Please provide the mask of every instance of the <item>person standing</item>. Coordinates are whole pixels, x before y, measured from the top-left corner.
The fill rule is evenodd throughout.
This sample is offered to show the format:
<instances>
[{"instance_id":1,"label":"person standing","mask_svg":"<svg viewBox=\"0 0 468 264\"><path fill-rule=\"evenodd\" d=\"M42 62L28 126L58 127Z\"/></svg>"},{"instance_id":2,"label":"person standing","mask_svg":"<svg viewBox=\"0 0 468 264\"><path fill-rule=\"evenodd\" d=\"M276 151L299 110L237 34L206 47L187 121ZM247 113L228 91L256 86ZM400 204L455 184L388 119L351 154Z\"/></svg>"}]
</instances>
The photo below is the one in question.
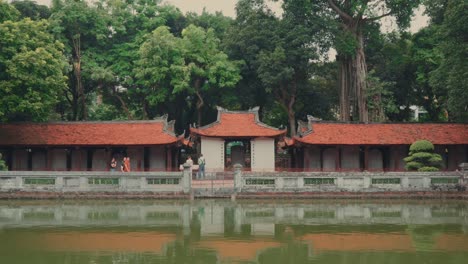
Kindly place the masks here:
<instances>
[{"instance_id":1,"label":"person standing","mask_svg":"<svg viewBox=\"0 0 468 264\"><path fill-rule=\"evenodd\" d=\"M114 172L117 166L117 162L115 158L113 156L110 164L110 171L113 172Z\"/></svg>"},{"instance_id":2,"label":"person standing","mask_svg":"<svg viewBox=\"0 0 468 264\"><path fill-rule=\"evenodd\" d=\"M191 156L188 156L186 162L190 167L190 177L192 177L193 165L193 159L192 161Z\"/></svg>"},{"instance_id":3,"label":"person standing","mask_svg":"<svg viewBox=\"0 0 468 264\"><path fill-rule=\"evenodd\" d=\"M130 172L131 170L131 166L130 157L126 157L125 165L126 169L126 172Z\"/></svg>"},{"instance_id":4,"label":"person standing","mask_svg":"<svg viewBox=\"0 0 468 264\"><path fill-rule=\"evenodd\" d=\"M201 179L205 177L205 166L206 162L204 156L203 158L203 154L200 154L200 156L198 160L199 169L198 174L198 178L200 178Z\"/></svg>"}]
</instances>

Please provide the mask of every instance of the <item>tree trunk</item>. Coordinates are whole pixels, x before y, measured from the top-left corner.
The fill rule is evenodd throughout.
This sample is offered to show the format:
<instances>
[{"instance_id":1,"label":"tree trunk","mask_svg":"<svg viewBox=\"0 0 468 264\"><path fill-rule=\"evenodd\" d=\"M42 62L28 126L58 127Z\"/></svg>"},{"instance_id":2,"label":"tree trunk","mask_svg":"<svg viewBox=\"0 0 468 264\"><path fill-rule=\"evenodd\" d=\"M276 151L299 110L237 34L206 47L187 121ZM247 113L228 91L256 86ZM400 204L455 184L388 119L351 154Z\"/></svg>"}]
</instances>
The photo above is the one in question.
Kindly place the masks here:
<instances>
[{"instance_id":1,"label":"tree trunk","mask_svg":"<svg viewBox=\"0 0 468 264\"><path fill-rule=\"evenodd\" d=\"M350 93L355 91L350 87L351 83L350 79L351 79L352 62L350 57L344 56L337 56L337 60L339 63L338 79L338 83L340 90L340 121L348 122L352 120L352 114L351 109L356 107L353 104L354 100L354 96Z\"/></svg>"},{"instance_id":2,"label":"tree trunk","mask_svg":"<svg viewBox=\"0 0 468 264\"><path fill-rule=\"evenodd\" d=\"M81 43L80 36L76 37L78 38L72 38L75 55L73 59L73 68L76 81L76 88L78 96L78 106L81 107L81 117L78 116L78 119L85 120L87 120L87 112L86 99L82 83L81 72Z\"/></svg>"},{"instance_id":3,"label":"tree trunk","mask_svg":"<svg viewBox=\"0 0 468 264\"><path fill-rule=\"evenodd\" d=\"M197 95L197 101L196 105L197 113L197 123L198 127L200 127L202 123L202 108L204 105L204 101L200 90L202 81L201 79L197 79L195 82L194 86L195 90L195 94Z\"/></svg>"},{"instance_id":4,"label":"tree trunk","mask_svg":"<svg viewBox=\"0 0 468 264\"><path fill-rule=\"evenodd\" d=\"M339 74L338 78L340 87L340 121L358 121L368 123L369 121L369 117L367 103L367 67L365 57L362 33L357 25L357 22L353 22L353 25L345 25L344 27L346 32L354 37L357 44L354 56L344 55L337 56L340 64L338 74Z\"/></svg>"},{"instance_id":5,"label":"tree trunk","mask_svg":"<svg viewBox=\"0 0 468 264\"><path fill-rule=\"evenodd\" d=\"M125 102L122 98L123 97L119 96L115 90L113 90L113 94L112 95L118 99L121 104L122 107L124 111L127 115L128 120L133 120L133 117L127 106Z\"/></svg>"},{"instance_id":6,"label":"tree trunk","mask_svg":"<svg viewBox=\"0 0 468 264\"><path fill-rule=\"evenodd\" d=\"M355 83L357 103L358 110L359 116L359 121L367 123L369 122L369 117L367 103L367 67L365 57L364 49L362 32L359 30L356 37L357 37L358 45L356 52L355 63L354 81Z\"/></svg>"},{"instance_id":7,"label":"tree trunk","mask_svg":"<svg viewBox=\"0 0 468 264\"><path fill-rule=\"evenodd\" d=\"M296 86L296 82L292 82L290 88L289 92L287 87L281 84L279 91L275 93L275 95L278 101L287 113L290 131L290 136L292 137L296 135L296 124L294 106L296 98L296 93L297 89Z\"/></svg>"}]
</instances>

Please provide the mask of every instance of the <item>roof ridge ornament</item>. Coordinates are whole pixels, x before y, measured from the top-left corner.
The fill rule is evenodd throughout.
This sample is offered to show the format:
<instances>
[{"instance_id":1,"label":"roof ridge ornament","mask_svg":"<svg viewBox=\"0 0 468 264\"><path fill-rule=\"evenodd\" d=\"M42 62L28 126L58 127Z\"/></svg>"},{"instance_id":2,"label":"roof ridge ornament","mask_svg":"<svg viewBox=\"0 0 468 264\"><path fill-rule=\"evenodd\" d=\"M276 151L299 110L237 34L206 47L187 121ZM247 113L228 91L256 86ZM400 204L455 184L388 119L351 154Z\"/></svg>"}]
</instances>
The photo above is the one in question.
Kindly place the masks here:
<instances>
[{"instance_id":1,"label":"roof ridge ornament","mask_svg":"<svg viewBox=\"0 0 468 264\"><path fill-rule=\"evenodd\" d=\"M323 120L320 118L315 117L311 115L307 115L307 118L309 122L319 122Z\"/></svg>"}]
</instances>

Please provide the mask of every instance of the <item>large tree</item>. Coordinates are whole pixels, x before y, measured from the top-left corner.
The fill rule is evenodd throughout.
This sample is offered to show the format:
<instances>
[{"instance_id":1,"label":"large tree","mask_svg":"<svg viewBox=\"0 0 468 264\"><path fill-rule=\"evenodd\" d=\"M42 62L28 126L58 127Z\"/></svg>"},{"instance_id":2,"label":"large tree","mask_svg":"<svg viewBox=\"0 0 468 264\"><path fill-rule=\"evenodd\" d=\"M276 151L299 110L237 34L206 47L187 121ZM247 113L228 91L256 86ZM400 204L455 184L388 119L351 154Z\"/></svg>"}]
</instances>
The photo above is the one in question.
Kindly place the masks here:
<instances>
[{"instance_id":1,"label":"large tree","mask_svg":"<svg viewBox=\"0 0 468 264\"><path fill-rule=\"evenodd\" d=\"M49 18L51 13L49 8L47 6L38 4L34 1L28 0L23 0L19 1L15 0L11 3L20 13L21 18L25 18L28 17L33 20L47 19Z\"/></svg>"},{"instance_id":2,"label":"large tree","mask_svg":"<svg viewBox=\"0 0 468 264\"><path fill-rule=\"evenodd\" d=\"M326 3L329 9L333 11L333 20L337 25L335 33L335 47L338 53L337 58L339 65L339 74L338 78L340 89L340 119L343 121L358 120L362 122L368 122L372 120L369 116L367 103L368 71L365 52L364 31L367 24L380 21L385 17L391 16L396 18L397 25L401 28L409 26L410 19L414 9L422 2L418 0L411 1L393 0L323 0L315 5Z\"/></svg>"},{"instance_id":3,"label":"large tree","mask_svg":"<svg viewBox=\"0 0 468 264\"><path fill-rule=\"evenodd\" d=\"M58 101L59 94L66 88L65 61L63 54L64 45L54 40L53 36L49 33L48 24L45 20L36 22L28 18L17 22L9 21L0 24L0 121L47 121L55 106Z\"/></svg>"},{"instance_id":4,"label":"large tree","mask_svg":"<svg viewBox=\"0 0 468 264\"><path fill-rule=\"evenodd\" d=\"M270 110L276 111L280 108L285 114L292 137L296 132L296 120L297 102L302 99L297 97L306 90L311 89L309 80L313 75L313 62L318 59L320 54L319 35L323 28L314 18L305 16L302 9L303 1L296 1L284 4L284 14L280 17L274 14L262 0L244 0L238 2L237 9L238 15L233 28L228 38L228 48L232 49L231 53L239 58L244 60L246 64L243 73L246 77L243 85L248 94L257 95L258 99L255 103L260 103L264 114L266 112L264 108L268 103ZM265 99L269 94L274 100L273 104ZM270 112L268 116L282 116L282 114Z\"/></svg>"},{"instance_id":5,"label":"large tree","mask_svg":"<svg viewBox=\"0 0 468 264\"><path fill-rule=\"evenodd\" d=\"M90 5L85 1L65 0L55 0L52 8L51 23L53 31L58 39L64 43L69 57L69 62L72 69L70 76L70 81L69 88L65 95L72 108L72 120L86 120L88 117L88 111L87 96L94 88L85 86L84 82L83 69L92 64L98 54L99 50L104 50L112 33L109 23L109 19L106 12L101 8Z\"/></svg>"},{"instance_id":6,"label":"large tree","mask_svg":"<svg viewBox=\"0 0 468 264\"><path fill-rule=\"evenodd\" d=\"M438 0L428 6L428 10L431 15L431 26L435 26L438 30L439 48L442 53L442 59L439 67L430 73L430 83L436 93L447 93L447 98L445 104L448 110L449 121L468 122L468 86L466 81L468 78L468 64L467 60L468 54L468 3L463 0L450 0L444 1Z\"/></svg>"},{"instance_id":7,"label":"large tree","mask_svg":"<svg viewBox=\"0 0 468 264\"><path fill-rule=\"evenodd\" d=\"M205 104L205 94L214 89L226 87L233 87L240 79L239 71L236 63L229 60L226 54L219 49L219 40L215 37L213 29L205 29L191 25L182 31L182 38L177 38L165 27L157 28L140 49L140 59L137 70L137 77L143 78L139 81L143 86L146 95L145 99L147 103L154 105L163 101L170 95L184 93L194 100L197 113L197 124L202 125L202 109Z\"/></svg>"},{"instance_id":8,"label":"large tree","mask_svg":"<svg viewBox=\"0 0 468 264\"><path fill-rule=\"evenodd\" d=\"M8 20L16 21L20 16L20 12L12 5L5 2L7 1L1 0L0 1L0 23L1 23Z\"/></svg>"}]
</instances>

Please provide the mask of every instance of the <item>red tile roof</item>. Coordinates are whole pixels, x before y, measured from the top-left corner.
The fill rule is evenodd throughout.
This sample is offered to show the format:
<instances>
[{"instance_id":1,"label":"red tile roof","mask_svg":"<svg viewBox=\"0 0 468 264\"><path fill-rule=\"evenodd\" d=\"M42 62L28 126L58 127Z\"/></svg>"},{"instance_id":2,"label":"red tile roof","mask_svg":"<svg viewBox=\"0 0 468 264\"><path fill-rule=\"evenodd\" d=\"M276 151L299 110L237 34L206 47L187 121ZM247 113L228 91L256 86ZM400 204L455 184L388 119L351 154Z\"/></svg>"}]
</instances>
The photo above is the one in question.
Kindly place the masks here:
<instances>
[{"instance_id":1,"label":"red tile roof","mask_svg":"<svg viewBox=\"0 0 468 264\"><path fill-rule=\"evenodd\" d=\"M281 130L269 126L259 121L258 112L258 107L247 111L229 111L218 107L218 119L213 123L203 127L197 128L190 128L191 133L202 136L211 137L275 137L286 134L286 130Z\"/></svg>"},{"instance_id":2,"label":"red tile roof","mask_svg":"<svg viewBox=\"0 0 468 264\"><path fill-rule=\"evenodd\" d=\"M333 123L311 123L310 125L312 130L295 137L294 139L300 142L308 144L337 145L335 144L346 145L407 145L411 144L415 141L423 139L431 141L434 144L442 145L461 144L468 144L468 124L424 124L420 123L392 124L355 124Z\"/></svg>"},{"instance_id":3,"label":"red tile roof","mask_svg":"<svg viewBox=\"0 0 468 264\"><path fill-rule=\"evenodd\" d=\"M63 146L120 145L158 145L175 143L178 139L171 131L172 129L168 127L166 120L154 120L150 121L106 122L81 122L47 123L26 123L6 124L0 125L0 146L12 146L16 145L29 146Z\"/></svg>"}]
</instances>

